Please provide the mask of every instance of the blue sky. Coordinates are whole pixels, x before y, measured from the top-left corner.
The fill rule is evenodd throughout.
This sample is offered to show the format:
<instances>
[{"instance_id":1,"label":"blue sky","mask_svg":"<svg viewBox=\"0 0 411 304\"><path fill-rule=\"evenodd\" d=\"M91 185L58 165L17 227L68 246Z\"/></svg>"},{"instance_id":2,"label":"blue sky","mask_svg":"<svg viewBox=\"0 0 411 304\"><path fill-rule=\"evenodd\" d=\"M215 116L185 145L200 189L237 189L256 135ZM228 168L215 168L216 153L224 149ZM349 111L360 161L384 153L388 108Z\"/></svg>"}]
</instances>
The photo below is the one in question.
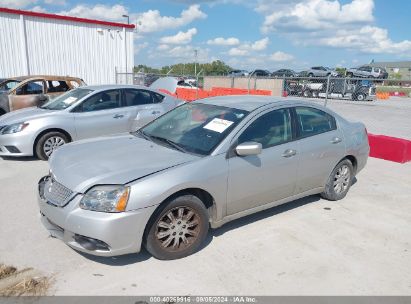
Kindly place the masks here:
<instances>
[{"instance_id":1,"label":"blue sky","mask_svg":"<svg viewBox=\"0 0 411 304\"><path fill-rule=\"evenodd\" d=\"M366 63L373 59L377 61L411 60L411 43L410 22L411 0L256 0L200 0L196 1L182 0L124 0L120 1L112 0L0 0L0 6L10 7L114 21L124 21L123 14L129 14L132 22L137 24L135 39L135 64L144 64L156 67L181 62L192 62L194 58L194 50L198 49L198 60L204 62L219 59L236 68L252 69L261 68L272 70L288 67L298 70L317 65L350 67Z\"/></svg>"}]
</instances>

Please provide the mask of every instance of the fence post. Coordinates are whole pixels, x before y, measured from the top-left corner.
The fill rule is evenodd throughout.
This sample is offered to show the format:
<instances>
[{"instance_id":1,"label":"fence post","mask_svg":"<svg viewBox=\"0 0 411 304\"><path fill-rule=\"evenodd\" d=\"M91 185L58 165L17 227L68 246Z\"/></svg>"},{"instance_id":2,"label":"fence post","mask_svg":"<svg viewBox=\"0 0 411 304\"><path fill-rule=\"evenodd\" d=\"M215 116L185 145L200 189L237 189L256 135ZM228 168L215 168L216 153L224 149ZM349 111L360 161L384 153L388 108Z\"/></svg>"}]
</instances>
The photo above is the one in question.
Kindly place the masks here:
<instances>
[{"instance_id":1,"label":"fence post","mask_svg":"<svg viewBox=\"0 0 411 304\"><path fill-rule=\"evenodd\" d=\"M324 103L324 107L326 107L327 106L328 98L329 91L330 81L331 76L330 74L327 78L326 94Z\"/></svg>"}]
</instances>

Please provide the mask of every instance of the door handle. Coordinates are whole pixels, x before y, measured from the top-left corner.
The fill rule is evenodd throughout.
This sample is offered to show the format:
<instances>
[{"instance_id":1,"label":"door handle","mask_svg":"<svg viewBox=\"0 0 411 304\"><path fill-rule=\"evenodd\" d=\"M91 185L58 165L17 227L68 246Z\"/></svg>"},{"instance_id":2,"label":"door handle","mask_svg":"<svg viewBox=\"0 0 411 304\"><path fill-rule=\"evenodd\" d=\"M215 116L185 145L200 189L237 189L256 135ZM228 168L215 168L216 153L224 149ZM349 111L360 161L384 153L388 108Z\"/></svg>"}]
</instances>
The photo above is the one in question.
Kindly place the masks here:
<instances>
[{"instance_id":1,"label":"door handle","mask_svg":"<svg viewBox=\"0 0 411 304\"><path fill-rule=\"evenodd\" d=\"M153 116L154 115L162 113L159 111L152 111Z\"/></svg>"},{"instance_id":2,"label":"door handle","mask_svg":"<svg viewBox=\"0 0 411 304\"><path fill-rule=\"evenodd\" d=\"M296 155L297 151L293 149L288 149L283 152L282 157L288 158Z\"/></svg>"},{"instance_id":3,"label":"door handle","mask_svg":"<svg viewBox=\"0 0 411 304\"><path fill-rule=\"evenodd\" d=\"M342 139L338 137L334 137L333 139L332 137L331 143L334 144L340 143L342 140Z\"/></svg>"},{"instance_id":4,"label":"door handle","mask_svg":"<svg viewBox=\"0 0 411 304\"><path fill-rule=\"evenodd\" d=\"M125 116L121 114L117 114L112 117L116 119L122 118Z\"/></svg>"}]
</instances>

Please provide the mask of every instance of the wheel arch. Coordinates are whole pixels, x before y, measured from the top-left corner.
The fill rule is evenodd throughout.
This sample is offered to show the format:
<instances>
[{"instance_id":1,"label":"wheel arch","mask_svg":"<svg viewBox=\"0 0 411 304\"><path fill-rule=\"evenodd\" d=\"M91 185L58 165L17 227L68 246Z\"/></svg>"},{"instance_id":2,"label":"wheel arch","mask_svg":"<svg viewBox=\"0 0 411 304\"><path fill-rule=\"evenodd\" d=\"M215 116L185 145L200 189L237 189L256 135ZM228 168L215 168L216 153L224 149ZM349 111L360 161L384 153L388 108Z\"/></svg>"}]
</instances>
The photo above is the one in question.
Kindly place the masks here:
<instances>
[{"instance_id":1,"label":"wheel arch","mask_svg":"<svg viewBox=\"0 0 411 304\"><path fill-rule=\"evenodd\" d=\"M358 162L355 156L351 155L348 155L346 156L339 161L338 163L345 159L347 159L352 163L354 171L354 175L356 174L357 170Z\"/></svg>"},{"instance_id":2,"label":"wheel arch","mask_svg":"<svg viewBox=\"0 0 411 304\"><path fill-rule=\"evenodd\" d=\"M58 132L62 133L68 137L70 143L72 141L72 137L70 133L63 129L59 128L49 128L40 132L36 137L34 141L33 148L33 155L36 155L36 147L38 142L42 136L48 133L53 132Z\"/></svg>"},{"instance_id":3,"label":"wheel arch","mask_svg":"<svg viewBox=\"0 0 411 304\"><path fill-rule=\"evenodd\" d=\"M161 202L154 211L151 215L145 227L144 232L143 243L146 237L153 220L166 204L175 198L184 195L191 195L195 196L201 200L204 205L206 209L212 208L215 204L215 201L212 195L207 191L203 189L199 188L186 188L177 191L170 195ZM213 216L209 211L209 216L210 220Z\"/></svg>"}]
</instances>

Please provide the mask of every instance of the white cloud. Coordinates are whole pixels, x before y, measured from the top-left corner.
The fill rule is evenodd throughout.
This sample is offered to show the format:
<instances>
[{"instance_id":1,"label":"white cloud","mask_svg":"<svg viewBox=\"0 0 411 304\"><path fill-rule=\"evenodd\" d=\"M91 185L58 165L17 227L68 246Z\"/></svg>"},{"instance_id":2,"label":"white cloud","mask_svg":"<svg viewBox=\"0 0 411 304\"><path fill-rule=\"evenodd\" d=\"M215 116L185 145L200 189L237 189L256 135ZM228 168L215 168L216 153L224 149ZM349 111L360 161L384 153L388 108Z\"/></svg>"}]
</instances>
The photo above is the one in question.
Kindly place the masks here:
<instances>
[{"instance_id":1,"label":"white cloud","mask_svg":"<svg viewBox=\"0 0 411 304\"><path fill-rule=\"evenodd\" d=\"M176 35L163 37L159 41L163 44L186 44L190 43L193 37L193 36L197 34L197 29L195 28L191 28L185 32L179 31Z\"/></svg>"},{"instance_id":2,"label":"white cloud","mask_svg":"<svg viewBox=\"0 0 411 304\"><path fill-rule=\"evenodd\" d=\"M363 23L372 22L374 19L373 14L374 4L374 0L356 0L342 5L338 0L309 0L305 1L301 1L297 3L293 3L287 6L283 5L279 7L272 6L271 12L266 15L263 25L261 29L265 33L272 31L276 31L317 30L333 28L337 27L342 24Z\"/></svg>"},{"instance_id":3,"label":"white cloud","mask_svg":"<svg viewBox=\"0 0 411 304\"><path fill-rule=\"evenodd\" d=\"M265 50L267 47L269 42L269 38L267 37L256 41L252 43L244 43L240 45L237 47L231 48L228 53L231 56L246 56L252 53L252 52L261 51Z\"/></svg>"},{"instance_id":4,"label":"white cloud","mask_svg":"<svg viewBox=\"0 0 411 304\"><path fill-rule=\"evenodd\" d=\"M127 14L127 9L123 6L118 4L111 6L100 4L93 6L86 5L80 4L69 10L60 12L59 14L72 16L106 20L121 22L125 22L125 18L121 16Z\"/></svg>"},{"instance_id":5,"label":"white cloud","mask_svg":"<svg viewBox=\"0 0 411 304\"><path fill-rule=\"evenodd\" d=\"M0 0L0 6L3 7L18 9L28 7L26 6L32 5L38 2L37 0Z\"/></svg>"},{"instance_id":6,"label":"white cloud","mask_svg":"<svg viewBox=\"0 0 411 304\"><path fill-rule=\"evenodd\" d=\"M225 38L220 37L210 40L207 41L207 44L211 45L226 46L231 46L238 45L240 42L238 38L231 37L229 38Z\"/></svg>"},{"instance_id":7,"label":"white cloud","mask_svg":"<svg viewBox=\"0 0 411 304\"><path fill-rule=\"evenodd\" d=\"M402 54L411 52L411 40L404 40L400 42L394 42L389 38L387 29L371 26L365 26L357 30L345 30L343 29L336 32L334 36L330 37L325 37L318 40L319 44L331 47L340 48L348 48L360 50L361 52L368 53L381 53Z\"/></svg>"},{"instance_id":8,"label":"white cloud","mask_svg":"<svg viewBox=\"0 0 411 304\"><path fill-rule=\"evenodd\" d=\"M290 54L280 51L276 51L278 52L275 52L269 56L269 59L276 62L282 62L289 61L295 58L294 57L294 56Z\"/></svg>"},{"instance_id":9,"label":"white cloud","mask_svg":"<svg viewBox=\"0 0 411 304\"><path fill-rule=\"evenodd\" d=\"M235 48L231 48L228 53L231 56L245 56L249 54L249 51L243 49Z\"/></svg>"},{"instance_id":10,"label":"white cloud","mask_svg":"<svg viewBox=\"0 0 411 304\"><path fill-rule=\"evenodd\" d=\"M134 54L136 55L142 50L148 47L149 45L149 43L148 42L145 42L141 43L135 43L134 46Z\"/></svg>"},{"instance_id":11,"label":"white cloud","mask_svg":"<svg viewBox=\"0 0 411 304\"><path fill-rule=\"evenodd\" d=\"M29 10L40 13L47 13L48 11L44 8L40 6L35 6Z\"/></svg>"},{"instance_id":12,"label":"white cloud","mask_svg":"<svg viewBox=\"0 0 411 304\"><path fill-rule=\"evenodd\" d=\"M198 62L207 62L210 60L209 53L210 49L204 49L196 47L189 45L185 45L183 46L176 46L172 47L167 50L162 50L161 53L157 53L153 54L154 58L163 57L173 58L178 62L193 62L195 59L194 51L197 50L197 58Z\"/></svg>"},{"instance_id":13,"label":"white cloud","mask_svg":"<svg viewBox=\"0 0 411 304\"><path fill-rule=\"evenodd\" d=\"M165 44L160 44L159 46L158 44L157 50L162 51L170 49L170 46Z\"/></svg>"},{"instance_id":14,"label":"white cloud","mask_svg":"<svg viewBox=\"0 0 411 304\"><path fill-rule=\"evenodd\" d=\"M197 5L192 5L187 9L182 11L179 17L162 16L158 10L150 10L146 12L139 14L133 14L132 18L139 24L142 23L138 27L139 32L144 33L148 33L170 29L178 28L189 24L195 20L200 19L204 19L208 16L200 10L200 6L196 4Z\"/></svg>"},{"instance_id":15,"label":"white cloud","mask_svg":"<svg viewBox=\"0 0 411 304\"><path fill-rule=\"evenodd\" d=\"M249 47L252 50L259 51L263 50L267 48L269 41L269 37L268 39L267 37L260 40L256 41L252 44ZM247 48L248 46L245 45L244 47Z\"/></svg>"}]
</instances>

